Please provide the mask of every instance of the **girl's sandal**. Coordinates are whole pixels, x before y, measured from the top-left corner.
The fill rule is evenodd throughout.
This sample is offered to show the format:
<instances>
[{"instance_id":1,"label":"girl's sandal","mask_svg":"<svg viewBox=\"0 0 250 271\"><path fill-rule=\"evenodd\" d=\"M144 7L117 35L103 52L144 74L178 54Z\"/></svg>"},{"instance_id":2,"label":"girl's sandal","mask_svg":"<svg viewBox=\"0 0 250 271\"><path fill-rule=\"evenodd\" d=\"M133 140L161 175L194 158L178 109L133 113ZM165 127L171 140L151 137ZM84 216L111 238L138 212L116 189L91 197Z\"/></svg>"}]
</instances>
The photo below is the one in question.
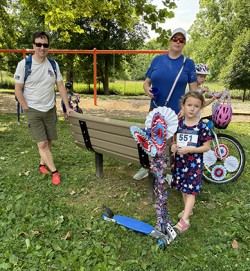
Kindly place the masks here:
<instances>
[{"instance_id":1,"label":"girl's sandal","mask_svg":"<svg viewBox=\"0 0 250 271\"><path fill-rule=\"evenodd\" d=\"M187 230L190 226L189 221L187 223L185 220L181 219L180 220L174 227L174 229L175 229L179 232L177 233L181 233Z\"/></svg>"}]
</instances>

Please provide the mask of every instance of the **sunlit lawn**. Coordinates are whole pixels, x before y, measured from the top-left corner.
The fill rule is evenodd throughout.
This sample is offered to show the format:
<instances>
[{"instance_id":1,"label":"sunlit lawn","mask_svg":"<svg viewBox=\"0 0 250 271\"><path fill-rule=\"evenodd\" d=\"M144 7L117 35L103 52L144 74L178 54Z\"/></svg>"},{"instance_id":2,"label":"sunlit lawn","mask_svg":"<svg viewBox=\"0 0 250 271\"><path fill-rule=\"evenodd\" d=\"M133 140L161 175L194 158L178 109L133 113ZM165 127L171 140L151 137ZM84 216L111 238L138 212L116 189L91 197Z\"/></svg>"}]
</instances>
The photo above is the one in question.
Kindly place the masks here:
<instances>
[{"instance_id":1,"label":"sunlit lawn","mask_svg":"<svg viewBox=\"0 0 250 271\"><path fill-rule=\"evenodd\" d=\"M115 213L134 217L154 225L156 221L155 209L147 194L148 185L147 180L136 181L131 178L138 168L106 157L104 159L104 177L101 181L95 177L94 154L74 146L67 123L60 119L58 126L59 140L55 142L53 151L56 164L62 175L62 183L57 188L51 184L51 177L41 175L37 172L39 160L37 150L27 131L25 121L22 117L21 125L16 125L16 115L0 115L0 217L0 270L68 270L118 270L122 271L147 270L199 270L249 270L249 245L250 241L249 228L250 221L249 217L250 209L249 201L250 191L249 177L250 171L248 162L242 176L235 182L224 185L214 185L205 183L201 195L197 197L197 201L190 229L177 239L165 250L161 250L154 239L102 220L102 204L109 206ZM247 158L249 155L249 123L231 123L225 132L236 137L243 144ZM177 222L177 214L182 208L182 197L177 191L168 189L168 207L172 221Z\"/></svg>"}]
</instances>

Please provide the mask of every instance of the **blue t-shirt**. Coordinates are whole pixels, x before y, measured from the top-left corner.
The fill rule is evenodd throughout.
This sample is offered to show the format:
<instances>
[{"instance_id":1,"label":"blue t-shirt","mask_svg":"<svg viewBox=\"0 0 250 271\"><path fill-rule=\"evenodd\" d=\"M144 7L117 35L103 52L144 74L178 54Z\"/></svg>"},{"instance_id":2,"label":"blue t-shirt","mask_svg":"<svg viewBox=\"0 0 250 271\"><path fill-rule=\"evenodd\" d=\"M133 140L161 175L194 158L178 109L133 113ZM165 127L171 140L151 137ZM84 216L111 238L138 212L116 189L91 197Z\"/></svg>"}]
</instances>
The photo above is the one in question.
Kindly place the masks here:
<instances>
[{"instance_id":1,"label":"blue t-shirt","mask_svg":"<svg viewBox=\"0 0 250 271\"><path fill-rule=\"evenodd\" d=\"M152 87L156 87L160 90L155 101L156 105L154 103L152 99L149 107L154 108L158 106L164 106L167 98L174 82L183 64L184 56L182 55L176 59L172 59L167 55L159 55L154 58L145 76L151 79ZM178 114L180 110L180 106L179 104L181 96L184 95L187 83L192 83L197 81L195 66L194 62L191 59L187 58L185 62L183 70L177 82L173 92L171 96L167 106L174 110Z\"/></svg>"}]
</instances>

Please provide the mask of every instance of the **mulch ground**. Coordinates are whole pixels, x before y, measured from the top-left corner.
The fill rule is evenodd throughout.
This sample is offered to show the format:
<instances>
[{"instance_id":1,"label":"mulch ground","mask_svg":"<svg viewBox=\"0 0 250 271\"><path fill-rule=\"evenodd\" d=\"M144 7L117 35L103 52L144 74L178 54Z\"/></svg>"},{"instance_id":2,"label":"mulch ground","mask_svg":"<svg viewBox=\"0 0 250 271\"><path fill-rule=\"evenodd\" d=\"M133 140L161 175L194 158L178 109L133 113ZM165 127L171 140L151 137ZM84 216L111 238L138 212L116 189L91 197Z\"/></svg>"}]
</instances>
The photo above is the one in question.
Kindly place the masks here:
<instances>
[{"instance_id":1,"label":"mulch ground","mask_svg":"<svg viewBox=\"0 0 250 271\"><path fill-rule=\"evenodd\" d=\"M83 110L84 113L92 115L105 117L110 118L120 118L127 117L125 118L144 119L148 113L149 103L149 98L145 96L127 97L122 97L118 96L114 97L97 97L97 105L94 105L94 101L93 96L83 96L81 99L80 106ZM250 122L250 103L248 102L243 103L239 101L231 100L231 103L233 111L233 115L232 122ZM16 105L15 96L12 94L0 93L0 114L12 113L16 113ZM207 106L203 111L202 116L211 115L211 106ZM61 115L60 97L57 94L57 102L58 114Z\"/></svg>"}]
</instances>

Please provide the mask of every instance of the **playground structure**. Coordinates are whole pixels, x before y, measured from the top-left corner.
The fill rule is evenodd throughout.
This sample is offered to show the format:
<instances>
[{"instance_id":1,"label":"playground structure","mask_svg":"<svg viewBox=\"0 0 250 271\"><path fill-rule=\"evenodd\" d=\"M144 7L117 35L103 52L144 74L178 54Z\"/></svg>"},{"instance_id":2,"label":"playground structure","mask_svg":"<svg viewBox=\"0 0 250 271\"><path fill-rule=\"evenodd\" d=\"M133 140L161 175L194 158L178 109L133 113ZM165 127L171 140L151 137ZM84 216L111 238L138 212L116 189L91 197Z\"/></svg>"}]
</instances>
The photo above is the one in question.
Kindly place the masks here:
<instances>
[{"instance_id":1,"label":"playground structure","mask_svg":"<svg viewBox=\"0 0 250 271\"><path fill-rule=\"evenodd\" d=\"M97 105L97 55L102 54L114 54L112 55L119 54L168 54L168 50L99 50L95 48L92 50L75 50L61 49L63 50L57 49L51 49L49 50L49 54L92 54L93 56L93 76L94 96L94 105ZM24 58L25 58L27 54L32 53L35 51L32 49L27 49L23 48L21 49L0 49L0 53L21 53L23 57Z\"/></svg>"}]
</instances>

